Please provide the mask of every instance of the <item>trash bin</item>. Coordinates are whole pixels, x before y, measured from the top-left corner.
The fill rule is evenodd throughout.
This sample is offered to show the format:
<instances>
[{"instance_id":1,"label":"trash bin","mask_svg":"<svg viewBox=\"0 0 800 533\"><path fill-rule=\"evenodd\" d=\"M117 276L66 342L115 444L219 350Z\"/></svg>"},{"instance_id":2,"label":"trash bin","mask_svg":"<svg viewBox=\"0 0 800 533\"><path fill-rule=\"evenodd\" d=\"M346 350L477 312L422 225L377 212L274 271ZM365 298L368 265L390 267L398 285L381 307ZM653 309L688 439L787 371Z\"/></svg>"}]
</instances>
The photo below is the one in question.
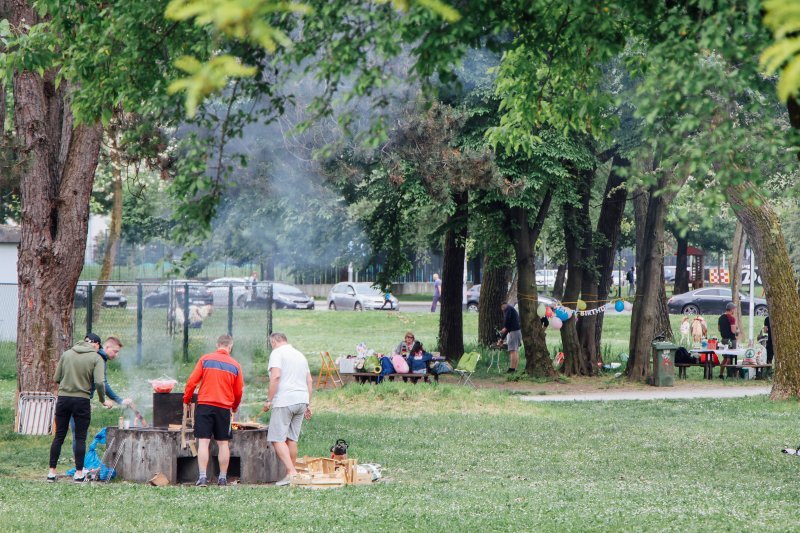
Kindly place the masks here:
<instances>
[{"instance_id":1,"label":"trash bin","mask_svg":"<svg viewBox=\"0 0 800 533\"><path fill-rule=\"evenodd\" d=\"M674 386L675 351L680 347L670 342L652 342L653 352L653 385L659 387L670 386Z\"/></svg>"}]
</instances>

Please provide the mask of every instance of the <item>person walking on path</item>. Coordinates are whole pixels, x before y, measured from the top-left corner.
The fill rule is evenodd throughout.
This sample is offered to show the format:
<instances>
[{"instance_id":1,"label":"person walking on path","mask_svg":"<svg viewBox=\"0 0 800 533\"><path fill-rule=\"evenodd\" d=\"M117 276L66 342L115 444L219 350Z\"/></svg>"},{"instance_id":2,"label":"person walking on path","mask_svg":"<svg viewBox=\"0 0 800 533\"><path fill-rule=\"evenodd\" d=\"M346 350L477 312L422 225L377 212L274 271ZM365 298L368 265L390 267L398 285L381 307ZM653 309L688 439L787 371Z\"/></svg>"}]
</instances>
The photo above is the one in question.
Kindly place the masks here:
<instances>
[{"instance_id":1,"label":"person walking on path","mask_svg":"<svg viewBox=\"0 0 800 533\"><path fill-rule=\"evenodd\" d=\"M519 356L519 350L522 342L520 318L515 308L507 303L500 304L504 315L503 327L500 332L501 336L505 336L510 359L509 367L507 372L511 373L515 372L518 364Z\"/></svg>"},{"instance_id":2,"label":"person walking on path","mask_svg":"<svg viewBox=\"0 0 800 533\"><path fill-rule=\"evenodd\" d=\"M105 398L104 387L104 361L98 353L101 342L100 337L90 332L84 339L62 354L57 364L54 381L58 383L58 398L55 411L56 432L50 449L48 482L54 482L58 476L56 470L63 443L70 426L70 418L75 420L75 436L74 457L76 470L73 478L75 482L85 482L84 463L86 434L91 421L91 413L90 398L93 387L97 387L99 401L107 408L111 408L114 404Z\"/></svg>"},{"instance_id":3,"label":"person walking on path","mask_svg":"<svg viewBox=\"0 0 800 533\"><path fill-rule=\"evenodd\" d=\"M268 433L268 439L272 444L279 459L285 467L287 475L275 484L278 486L289 485L293 475L298 474L295 465L298 452L297 443L300 435L303 419L310 419L312 415L310 405L313 381L306 357L289 344L285 333L275 332L270 335L272 350L269 358L268 369L270 375L268 397L263 409L265 412L271 410Z\"/></svg>"},{"instance_id":4,"label":"person walking on path","mask_svg":"<svg viewBox=\"0 0 800 533\"><path fill-rule=\"evenodd\" d=\"M231 437L231 415L237 411L241 402L243 391L243 375L241 366L231 355L234 340L228 335L220 335L217 341L215 353L203 355L197 363L186 384L183 401L187 405L191 402L195 389L199 385L197 404L195 412L195 436L198 440L198 462L199 474L196 486L207 487L207 467L209 459L210 440L212 436L217 443L219 468L218 485L227 486L227 473L230 457L229 441Z\"/></svg>"},{"instance_id":5,"label":"person walking on path","mask_svg":"<svg viewBox=\"0 0 800 533\"><path fill-rule=\"evenodd\" d=\"M736 349L736 339L739 334L739 329L734 314L736 307L735 303L729 302L726 306L726 312L719 317L718 322L718 326L722 342L732 349ZM733 357L729 355L723 355L723 360L721 365L719 378L724 378L724 366L733 362Z\"/></svg>"},{"instance_id":6,"label":"person walking on path","mask_svg":"<svg viewBox=\"0 0 800 533\"><path fill-rule=\"evenodd\" d=\"M632 265L626 275L626 279L628 283L628 297L635 293L635 269Z\"/></svg>"},{"instance_id":7,"label":"person walking on path","mask_svg":"<svg viewBox=\"0 0 800 533\"><path fill-rule=\"evenodd\" d=\"M431 308L431 313L435 312L437 305L440 300L442 293L442 281L437 273L433 273L433 277L434 293Z\"/></svg>"}]
</instances>

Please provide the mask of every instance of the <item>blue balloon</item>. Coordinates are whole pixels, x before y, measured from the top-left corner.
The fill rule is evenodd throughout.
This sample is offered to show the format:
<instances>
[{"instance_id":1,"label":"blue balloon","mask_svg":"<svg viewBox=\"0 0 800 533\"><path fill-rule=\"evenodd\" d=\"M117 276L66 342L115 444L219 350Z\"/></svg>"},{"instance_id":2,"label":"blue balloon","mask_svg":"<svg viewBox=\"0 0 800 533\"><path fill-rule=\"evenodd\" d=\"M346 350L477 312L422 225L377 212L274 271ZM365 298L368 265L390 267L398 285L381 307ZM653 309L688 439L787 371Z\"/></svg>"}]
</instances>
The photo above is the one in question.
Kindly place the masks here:
<instances>
[{"instance_id":1,"label":"blue balloon","mask_svg":"<svg viewBox=\"0 0 800 533\"><path fill-rule=\"evenodd\" d=\"M567 321L569 318L569 313L563 308L558 308L556 311L556 315L563 323L563 321Z\"/></svg>"},{"instance_id":2,"label":"blue balloon","mask_svg":"<svg viewBox=\"0 0 800 533\"><path fill-rule=\"evenodd\" d=\"M621 300L617 300L614 307L617 312L622 312L624 309L624 302Z\"/></svg>"}]
</instances>

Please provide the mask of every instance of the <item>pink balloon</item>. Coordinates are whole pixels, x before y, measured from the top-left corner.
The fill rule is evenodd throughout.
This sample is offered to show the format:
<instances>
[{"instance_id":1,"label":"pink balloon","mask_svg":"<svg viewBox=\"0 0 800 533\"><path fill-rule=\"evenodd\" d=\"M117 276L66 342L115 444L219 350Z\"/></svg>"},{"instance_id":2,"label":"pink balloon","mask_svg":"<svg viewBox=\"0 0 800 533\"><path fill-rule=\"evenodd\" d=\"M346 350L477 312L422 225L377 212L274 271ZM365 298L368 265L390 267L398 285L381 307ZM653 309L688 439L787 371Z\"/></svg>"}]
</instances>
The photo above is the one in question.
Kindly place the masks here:
<instances>
[{"instance_id":1,"label":"pink balloon","mask_svg":"<svg viewBox=\"0 0 800 533\"><path fill-rule=\"evenodd\" d=\"M557 317L553 316L553 317L549 319L549 326L556 330L562 329L561 328L563 324L561 320Z\"/></svg>"}]
</instances>

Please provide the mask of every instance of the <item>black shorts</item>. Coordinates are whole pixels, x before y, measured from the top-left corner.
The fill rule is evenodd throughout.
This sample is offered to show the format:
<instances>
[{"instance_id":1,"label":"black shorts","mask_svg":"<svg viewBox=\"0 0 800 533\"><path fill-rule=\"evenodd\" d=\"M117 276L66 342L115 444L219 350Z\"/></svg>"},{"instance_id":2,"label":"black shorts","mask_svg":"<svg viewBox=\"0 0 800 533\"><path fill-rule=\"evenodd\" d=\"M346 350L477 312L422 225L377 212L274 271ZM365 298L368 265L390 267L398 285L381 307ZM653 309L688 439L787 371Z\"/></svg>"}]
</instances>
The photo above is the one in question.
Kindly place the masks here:
<instances>
[{"instance_id":1,"label":"black shorts","mask_svg":"<svg viewBox=\"0 0 800 533\"><path fill-rule=\"evenodd\" d=\"M195 412L195 421L194 434L197 439L209 439L213 437L215 441L228 441L231 437L230 432L231 414L230 410L215 406L204 404L197 404Z\"/></svg>"}]
</instances>

